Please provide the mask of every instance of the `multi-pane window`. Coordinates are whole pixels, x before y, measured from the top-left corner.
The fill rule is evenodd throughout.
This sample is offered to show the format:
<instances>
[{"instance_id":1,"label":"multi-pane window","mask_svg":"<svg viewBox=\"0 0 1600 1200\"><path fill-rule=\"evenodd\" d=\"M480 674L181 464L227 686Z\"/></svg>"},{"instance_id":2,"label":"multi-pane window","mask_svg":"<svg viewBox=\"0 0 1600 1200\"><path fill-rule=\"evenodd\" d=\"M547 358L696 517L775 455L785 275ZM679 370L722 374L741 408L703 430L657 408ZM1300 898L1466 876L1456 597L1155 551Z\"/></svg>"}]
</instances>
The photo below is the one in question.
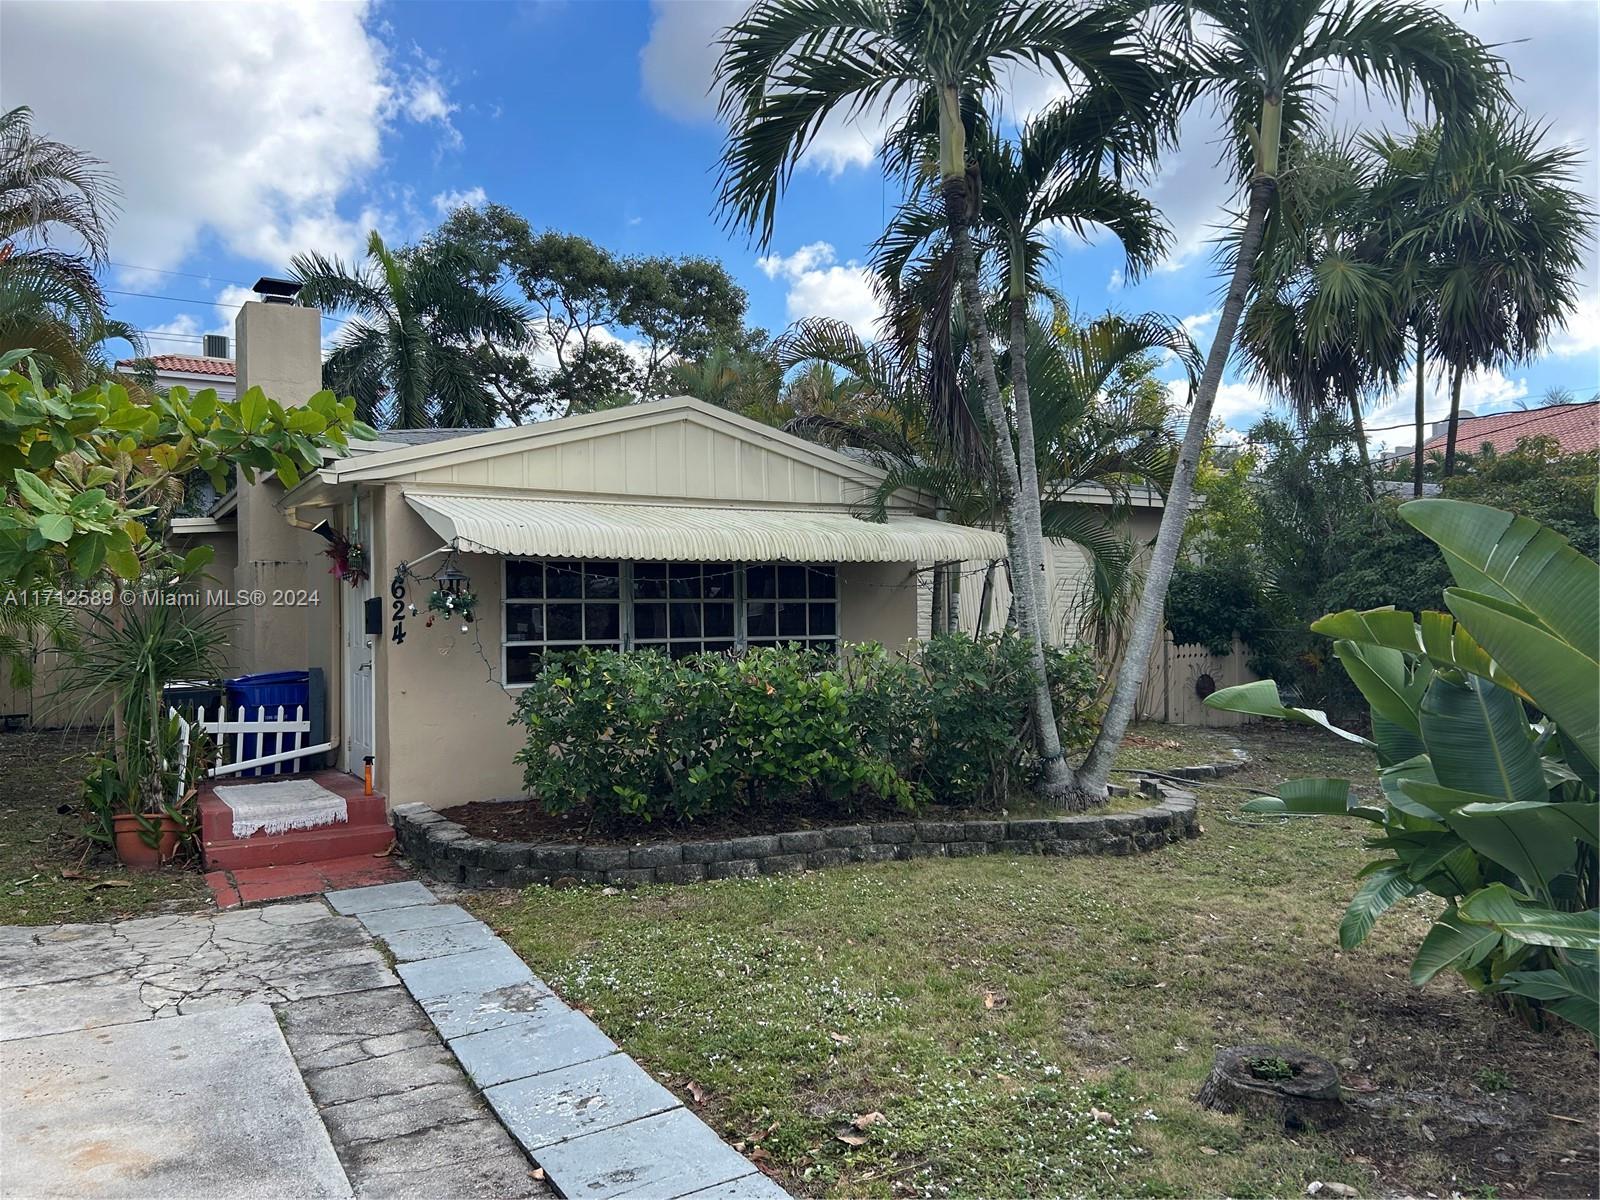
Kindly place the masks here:
<instances>
[{"instance_id":1,"label":"multi-pane window","mask_svg":"<svg viewBox=\"0 0 1600 1200\"><path fill-rule=\"evenodd\" d=\"M837 570L831 565L789 564L746 566L746 642L750 645L798 644L813 648L830 648L837 640Z\"/></svg>"},{"instance_id":2,"label":"multi-pane window","mask_svg":"<svg viewBox=\"0 0 1600 1200\"><path fill-rule=\"evenodd\" d=\"M837 573L832 564L767 564L755 565L506 559L505 565L505 680L510 685L531 682L546 649L596 648L657 649L676 658L703 651L726 651L748 646L789 644L830 649L838 642Z\"/></svg>"}]
</instances>

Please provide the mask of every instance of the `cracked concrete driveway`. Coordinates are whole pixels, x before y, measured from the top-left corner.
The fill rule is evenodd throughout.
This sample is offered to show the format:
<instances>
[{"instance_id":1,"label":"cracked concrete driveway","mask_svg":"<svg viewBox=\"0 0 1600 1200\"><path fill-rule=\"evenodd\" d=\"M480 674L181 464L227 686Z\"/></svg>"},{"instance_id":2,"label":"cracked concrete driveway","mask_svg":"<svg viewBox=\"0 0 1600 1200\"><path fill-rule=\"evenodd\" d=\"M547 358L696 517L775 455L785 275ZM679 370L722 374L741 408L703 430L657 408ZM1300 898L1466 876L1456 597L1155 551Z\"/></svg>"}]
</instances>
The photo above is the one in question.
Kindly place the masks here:
<instances>
[{"instance_id":1,"label":"cracked concrete driveway","mask_svg":"<svg viewBox=\"0 0 1600 1200\"><path fill-rule=\"evenodd\" d=\"M357 920L337 915L320 900L208 915L159 916L106 925L0 928L0 1196L538 1197L550 1194L532 1175L530 1161L495 1118Z\"/></svg>"}]
</instances>

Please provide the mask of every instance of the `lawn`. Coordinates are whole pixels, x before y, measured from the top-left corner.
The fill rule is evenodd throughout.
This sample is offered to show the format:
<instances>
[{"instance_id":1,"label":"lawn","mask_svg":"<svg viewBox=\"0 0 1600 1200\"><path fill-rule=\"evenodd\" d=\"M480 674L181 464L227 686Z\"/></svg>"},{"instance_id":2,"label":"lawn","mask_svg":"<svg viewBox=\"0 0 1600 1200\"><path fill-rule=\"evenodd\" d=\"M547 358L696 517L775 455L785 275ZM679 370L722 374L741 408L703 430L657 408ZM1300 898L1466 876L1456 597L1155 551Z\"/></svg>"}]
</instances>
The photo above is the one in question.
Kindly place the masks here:
<instances>
[{"instance_id":1,"label":"lawn","mask_svg":"<svg viewBox=\"0 0 1600 1200\"><path fill-rule=\"evenodd\" d=\"M121 869L109 849L96 847L83 837L78 797L94 743L86 735L55 732L13 732L0 734L0 924L23 925L112 920L170 907L197 904L207 896L198 870L179 865L145 873Z\"/></svg>"},{"instance_id":2,"label":"lawn","mask_svg":"<svg viewBox=\"0 0 1600 1200\"><path fill-rule=\"evenodd\" d=\"M1315 1180L1372 1192L1484 1196L1593 1194L1596 1055L1587 1039L1562 1030L1537 1035L1518 1027L1451 978L1417 991L1406 979L1410 952L1428 927L1430 904L1420 899L1385 917L1366 947L1340 955L1335 926L1366 855L1355 823L1266 821L1239 812L1250 791L1300 773L1373 778L1370 759L1328 737L1268 727L1224 732L1142 727L1128 757L1151 768L1214 760L1239 743L1253 756L1245 771L1201 790L1206 835L1144 858L989 858L866 865L787 877L619 892L597 888L484 893L470 901L554 986L795 1193L808 1196L1303 1195ZM1191 1099L1220 1046L1282 1039L1344 1062L1346 1083L1370 1098L1409 1092L1405 1116L1353 1119L1335 1133L1294 1136L1198 1108ZM1472 1127L1446 1112L1513 1113L1510 1126Z\"/></svg>"}]
</instances>

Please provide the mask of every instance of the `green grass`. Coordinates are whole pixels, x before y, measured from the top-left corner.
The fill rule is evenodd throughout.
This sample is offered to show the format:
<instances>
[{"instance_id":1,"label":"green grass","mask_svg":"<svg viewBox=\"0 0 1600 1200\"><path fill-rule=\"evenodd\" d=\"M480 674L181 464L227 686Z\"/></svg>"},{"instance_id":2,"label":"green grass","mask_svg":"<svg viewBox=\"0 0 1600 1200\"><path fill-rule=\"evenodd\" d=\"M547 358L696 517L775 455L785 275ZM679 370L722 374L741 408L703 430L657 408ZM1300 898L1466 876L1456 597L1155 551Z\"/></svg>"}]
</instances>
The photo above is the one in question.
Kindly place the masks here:
<instances>
[{"instance_id":1,"label":"green grass","mask_svg":"<svg viewBox=\"0 0 1600 1200\"><path fill-rule=\"evenodd\" d=\"M1381 921L1367 947L1340 955L1335 927L1366 853L1354 822L1268 822L1239 812L1248 791L1293 774L1348 774L1372 788L1371 761L1328 738L1277 731L1152 731L1140 738L1191 746L1135 745L1129 757L1160 750L1164 766L1212 760L1241 741L1254 757L1246 771L1202 792L1205 836L1146 857L1116 859L989 858L866 865L786 877L606 894L601 888L480 894L472 903L551 984L662 1078L717 1128L799 1194L824 1196L1300 1195L1313 1179L1444 1194L1472 1186L1560 1194L1562 1171L1581 1189L1585 1167L1555 1166L1564 1143L1583 1143L1579 1126L1519 1132L1515 1167L1497 1167L1489 1156L1496 1139L1358 1121L1335 1134L1292 1137L1198 1108L1191 1099L1220 1046L1280 1040L1357 1063L1357 1087L1432 1089L1481 1100L1480 1067L1500 1071L1541 1110L1592 1119L1592 1054L1580 1039L1527 1033L1447 978L1419 993L1405 979L1410 954L1429 924L1430 902L1413 900Z\"/></svg>"},{"instance_id":2,"label":"green grass","mask_svg":"<svg viewBox=\"0 0 1600 1200\"><path fill-rule=\"evenodd\" d=\"M198 904L206 895L199 870L175 864L149 873L121 869L108 849L95 848L83 837L78 798L94 743L79 734L16 732L0 734L0 924L29 925L121 919L174 905Z\"/></svg>"}]
</instances>

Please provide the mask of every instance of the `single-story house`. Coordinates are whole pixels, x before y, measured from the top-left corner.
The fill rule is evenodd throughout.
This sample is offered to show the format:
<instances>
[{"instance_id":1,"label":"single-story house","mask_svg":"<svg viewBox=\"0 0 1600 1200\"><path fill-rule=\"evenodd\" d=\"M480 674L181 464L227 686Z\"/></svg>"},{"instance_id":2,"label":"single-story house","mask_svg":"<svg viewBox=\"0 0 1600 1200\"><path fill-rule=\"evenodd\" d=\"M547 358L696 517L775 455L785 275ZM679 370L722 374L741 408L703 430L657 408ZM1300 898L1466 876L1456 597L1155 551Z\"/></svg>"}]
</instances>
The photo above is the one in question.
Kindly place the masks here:
<instances>
[{"instance_id":1,"label":"single-story house","mask_svg":"<svg viewBox=\"0 0 1600 1200\"><path fill-rule=\"evenodd\" d=\"M1592 400L1587 402L1552 404L1539 408L1478 415L1464 411L1458 420L1457 447L1459 452L1477 454L1486 443L1499 454L1510 453L1523 439L1548 439L1554 441L1562 454L1574 455L1594 452L1600 448L1600 401ZM1448 441L1448 420L1433 422L1423 447L1425 454L1444 454ZM1414 446L1400 446L1384 458L1385 462L1412 457Z\"/></svg>"},{"instance_id":2,"label":"single-story house","mask_svg":"<svg viewBox=\"0 0 1600 1200\"><path fill-rule=\"evenodd\" d=\"M926 497L900 493L883 524L859 516L883 475L869 464L692 398L678 397L516 427L385 432L284 490L275 480L242 485L205 516L176 522L178 537L215 547L212 581L229 590L238 621L228 666L236 672L321 668L338 767L359 775L370 755L377 787L393 802L441 806L521 792L520 733L509 724L518 690L532 680L546 651L586 645L683 653L792 642L824 647L871 640L895 647L930 635L936 570L961 579L959 604L938 606L942 619L973 629L983 570L1006 553L1001 534L936 520ZM320 388L320 316L313 308L265 301L243 305L237 324L237 381L293 406ZM1046 565L1058 640L1085 570L1080 551L1063 544ZM361 546L367 574L354 585L330 573L330 545ZM429 599L450 590L473 596L472 620L430 611ZM1153 538L1161 501L1154 495L1135 508L1135 535ZM1003 624L1007 590L996 588L991 628Z\"/></svg>"}]
</instances>

